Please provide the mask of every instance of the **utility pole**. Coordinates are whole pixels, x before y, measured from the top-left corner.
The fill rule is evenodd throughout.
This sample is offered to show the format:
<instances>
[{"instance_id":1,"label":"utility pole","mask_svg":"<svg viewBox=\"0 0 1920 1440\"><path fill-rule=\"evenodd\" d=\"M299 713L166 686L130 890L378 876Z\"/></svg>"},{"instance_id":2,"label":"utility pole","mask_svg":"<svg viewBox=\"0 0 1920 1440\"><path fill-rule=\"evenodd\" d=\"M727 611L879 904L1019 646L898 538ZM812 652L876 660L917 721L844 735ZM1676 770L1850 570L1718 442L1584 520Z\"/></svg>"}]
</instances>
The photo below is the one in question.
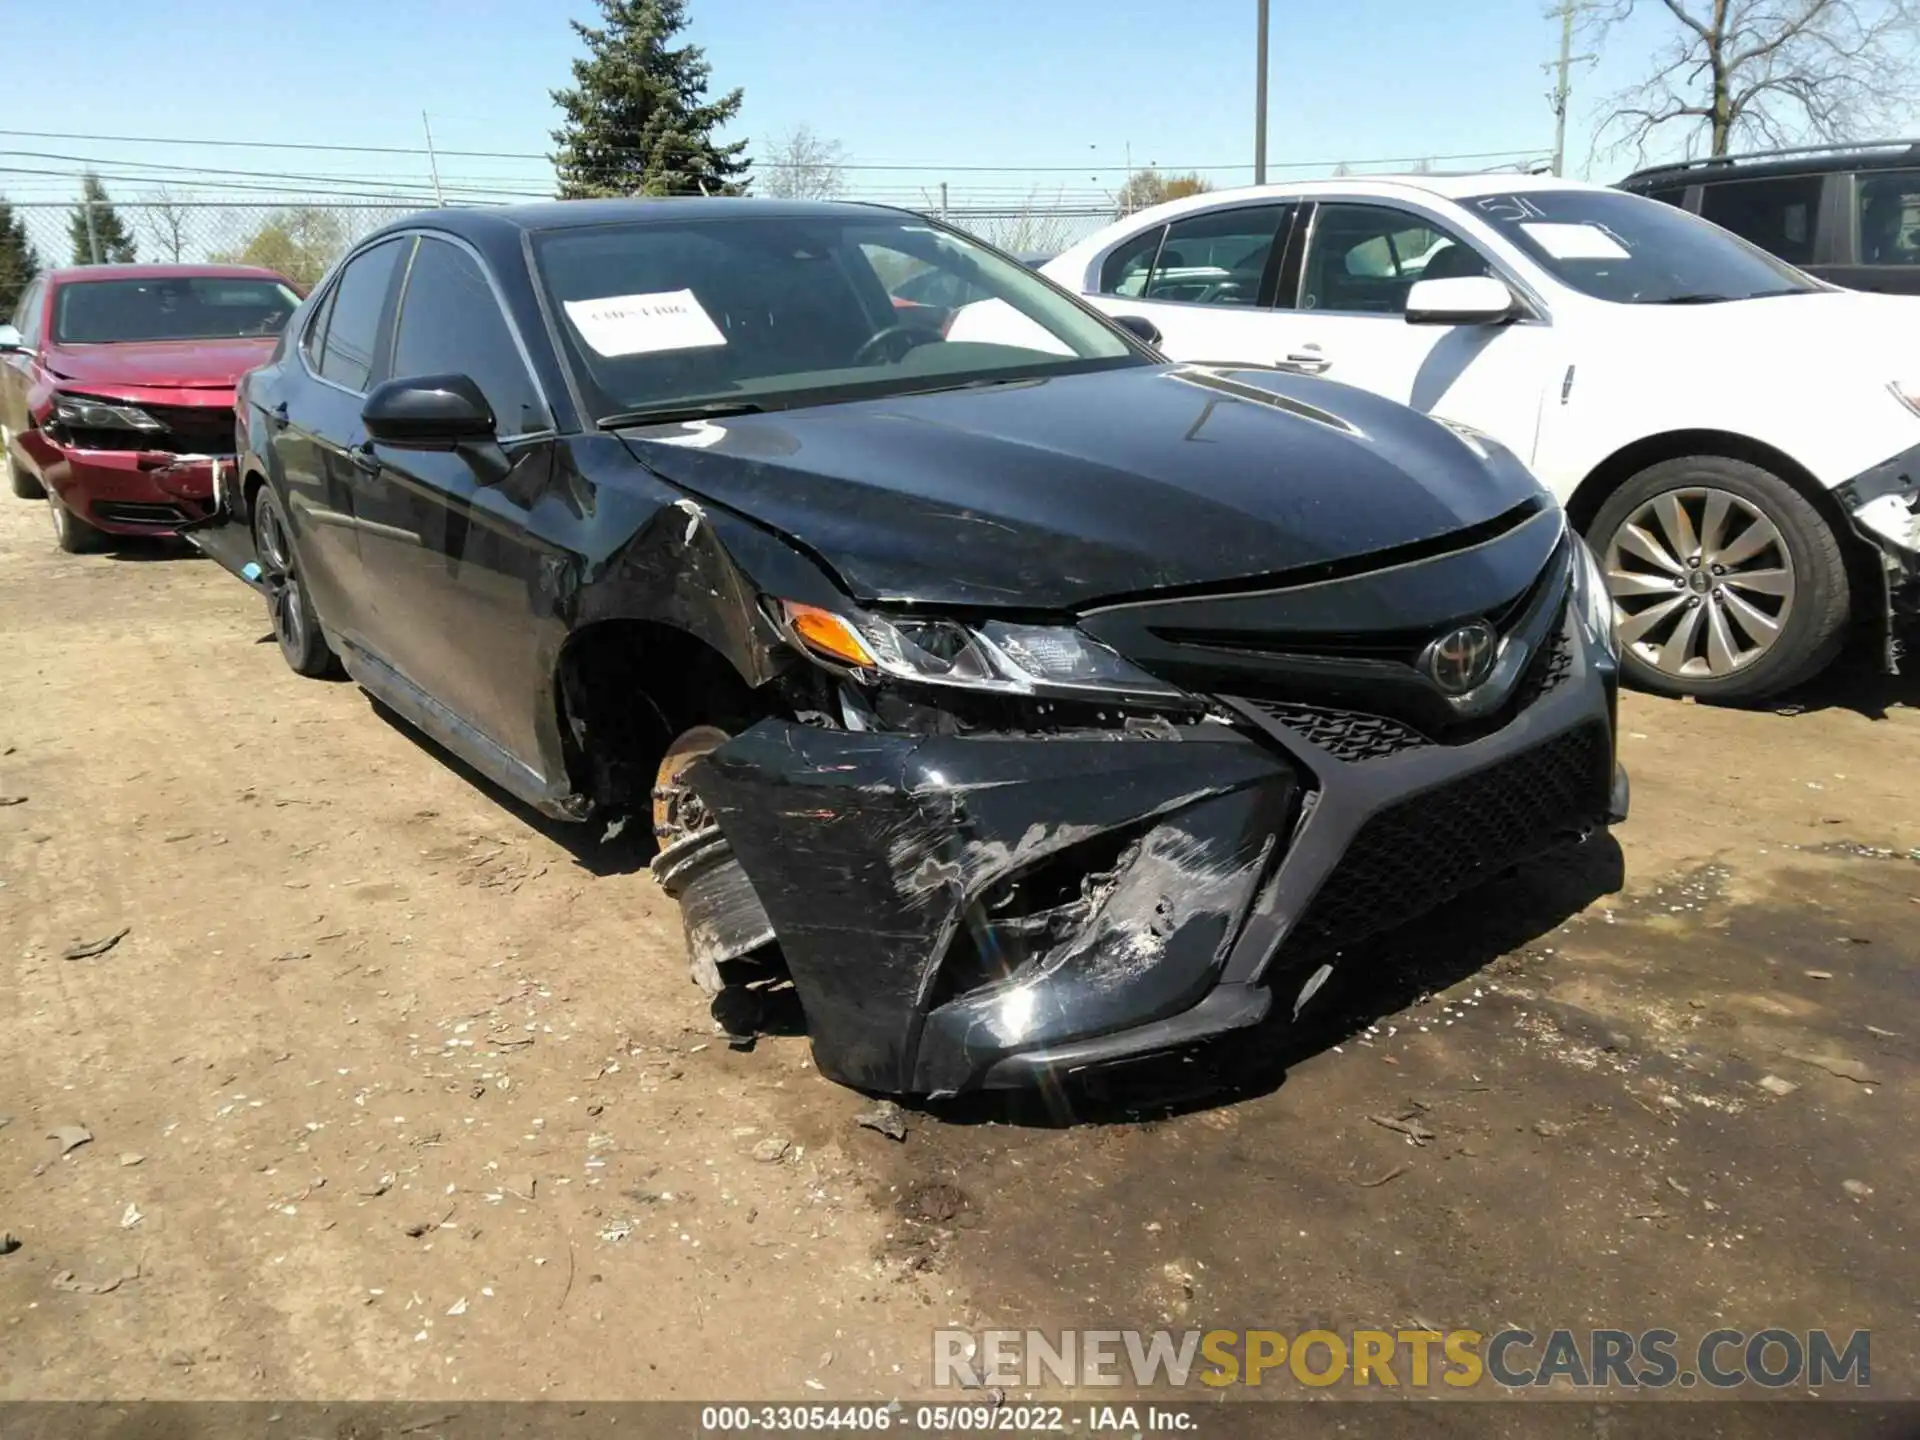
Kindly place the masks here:
<instances>
[{"instance_id":1,"label":"utility pole","mask_svg":"<svg viewBox=\"0 0 1920 1440\"><path fill-rule=\"evenodd\" d=\"M85 192L83 187L83 201L89 250L89 263L97 265L101 263L99 244L96 231L94 211L95 203L91 195Z\"/></svg>"},{"instance_id":2,"label":"utility pole","mask_svg":"<svg viewBox=\"0 0 1920 1440\"><path fill-rule=\"evenodd\" d=\"M1254 165L1254 184L1261 185L1266 184L1268 55L1269 17L1269 0L1256 0L1257 10Z\"/></svg>"},{"instance_id":3,"label":"utility pole","mask_svg":"<svg viewBox=\"0 0 1920 1440\"><path fill-rule=\"evenodd\" d=\"M427 112L423 110L422 117L433 187L436 199L436 207L444 208L444 198L438 173L436 156Z\"/></svg>"},{"instance_id":4,"label":"utility pole","mask_svg":"<svg viewBox=\"0 0 1920 1440\"><path fill-rule=\"evenodd\" d=\"M1596 57L1592 55L1574 56L1571 52L1575 20L1582 7L1582 0L1561 0L1555 10L1548 12L1550 18L1557 15L1561 24L1558 62L1542 67L1556 72L1556 85L1549 98L1556 117L1552 172L1557 178L1564 175L1566 119L1571 90L1569 72L1572 64L1593 61Z\"/></svg>"}]
</instances>

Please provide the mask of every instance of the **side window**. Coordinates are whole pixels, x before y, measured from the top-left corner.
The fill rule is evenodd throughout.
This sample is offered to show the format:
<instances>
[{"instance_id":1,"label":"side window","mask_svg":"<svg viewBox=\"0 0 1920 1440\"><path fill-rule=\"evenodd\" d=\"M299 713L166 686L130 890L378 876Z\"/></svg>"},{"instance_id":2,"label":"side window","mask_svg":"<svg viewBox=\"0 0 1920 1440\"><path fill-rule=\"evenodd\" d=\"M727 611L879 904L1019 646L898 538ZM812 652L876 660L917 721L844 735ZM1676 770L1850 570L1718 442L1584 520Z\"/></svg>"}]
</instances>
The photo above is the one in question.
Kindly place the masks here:
<instances>
[{"instance_id":1,"label":"side window","mask_svg":"<svg viewBox=\"0 0 1920 1440\"><path fill-rule=\"evenodd\" d=\"M39 327L43 309L43 299L46 289L45 281L36 280L30 283L22 295L12 321L28 347L37 350L40 344Z\"/></svg>"},{"instance_id":2,"label":"side window","mask_svg":"<svg viewBox=\"0 0 1920 1440\"><path fill-rule=\"evenodd\" d=\"M1682 185L1650 190L1643 192L1647 197L1684 210L1688 186Z\"/></svg>"},{"instance_id":3,"label":"side window","mask_svg":"<svg viewBox=\"0 0 1920 1440\"><path fill-rule=\"evenodd\" d=\"M1100 293L1138 299L1143 293L1167 227L1158 226L1133 237L1111 251L1102 263L1099 287Z\"/></svg>"},{"instance_id":4,"label":"side window","mask_svg":"<svg viewBox=\"0 0 1920 1440\"><path fill-rule=\"evenodd\" d=\"M1859 241L1858 263L1865 265L1920 265L1920 171L1881 171L1861 174L1857 182Z\"/></svg>"},{"instance_id":5,"label":"side window","mask_svg":"<svg viewBox=\"0 0 1920 1440\"><path fill-rule=\"evenodd\" d=\"M1380 205L1322 204L1316 213L1304 267L1300 308L1334 312L1395 315L1403 313L1411 286L1419 280L1492 274L1489 264L1473 247L1433 221L1407 212Z\"/></svg>"},{"instance_id":6,"label":"side window","mask_svg":"<svg viewBox=\"0 0 1920 1440\"><path fill-rule=\"evenodd\" d=\"M395 341L393 372L397 377L458 373L472 378L491 405L500 434L508 436L546 429L550 423L537 388L528 374L500 305L477 262L457 245L423 237L411 265L401 303Z\"/></svg>"},{"instance_id":7,"label":"side window","mask_svg":"<svg viewBox=\"0 0 1920 1440\"><path fill-rule=\"evenodd\" d=\"M1288 218L1290 206L1256 206L1214 211L1170 223L1139 295L1143 299L1221 305L1252 306L1258 303L1261 282L1284 221Z\"/></svg>"},{"instance_id":8,"label":"side window","mask_svg":"<svg viewBox=\"0 0 1920 1440\"><path fill-rule=\"evenodd\" d=\"M398 239L380 244L351 260L335 285L332 297L326 302L328 310L318 371L322 377L356 393L366 390L374 366L379 326L396 261L406 242Z\"/></svg>"},{"instance_id":9,"label":"side window","mask_svg":"<svg viewBox=\"0 0 1920 1440\"><path fill-rule=\"evenodd\" d=\"M1805 264L1813 259L1816 219L1821 198L1822 176L1719 181L1704 185L1701 216L1793 264Z\"/></svg>"},{"instance_id":10,"label":"side window","mask_svg":"<svg viewBox=\"0 0 1920 1440\"><path fill-rule=\"evenodd\" d=\"M318 370L328 323L338 290L337 285L328 290L319 303L307 325L301 343L301 349L311 367Z\"/></svg>"}]
</instances>

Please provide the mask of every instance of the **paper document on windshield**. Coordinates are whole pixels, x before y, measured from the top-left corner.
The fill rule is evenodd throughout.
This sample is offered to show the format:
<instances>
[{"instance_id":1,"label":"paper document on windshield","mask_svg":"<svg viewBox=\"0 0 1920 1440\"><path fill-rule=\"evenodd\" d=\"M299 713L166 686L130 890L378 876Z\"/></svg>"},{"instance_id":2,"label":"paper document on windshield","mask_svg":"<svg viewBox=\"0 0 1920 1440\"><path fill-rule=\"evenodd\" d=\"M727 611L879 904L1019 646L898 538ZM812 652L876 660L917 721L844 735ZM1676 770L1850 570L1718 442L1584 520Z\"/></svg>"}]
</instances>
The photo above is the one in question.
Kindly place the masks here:
<instances>
[{"instance_id":1,"label":"paper document on windshield","mask_svg":"<svg viewBox=\"0 0 1920 1440\"><path fill-rule=\"evenodd\" d=\"M676 291L633 294L564 302L563 308L585 343L597 354L611 358L638 354L724 346L727 340L689 288Z\"/></svg>"},{"instance_id":2,"label":"paper document on windshield","mask_svg":"<svg viewBox=\"0 0 1920 1440\"><path fill-rule=\"evenodd\" d=\"M1525 222L1520 227L1553 258L1561 260L1625 260L1630 258L1630 252L1602 228L1593 224L1554 222Z\"/></svg>"}]
</instances>

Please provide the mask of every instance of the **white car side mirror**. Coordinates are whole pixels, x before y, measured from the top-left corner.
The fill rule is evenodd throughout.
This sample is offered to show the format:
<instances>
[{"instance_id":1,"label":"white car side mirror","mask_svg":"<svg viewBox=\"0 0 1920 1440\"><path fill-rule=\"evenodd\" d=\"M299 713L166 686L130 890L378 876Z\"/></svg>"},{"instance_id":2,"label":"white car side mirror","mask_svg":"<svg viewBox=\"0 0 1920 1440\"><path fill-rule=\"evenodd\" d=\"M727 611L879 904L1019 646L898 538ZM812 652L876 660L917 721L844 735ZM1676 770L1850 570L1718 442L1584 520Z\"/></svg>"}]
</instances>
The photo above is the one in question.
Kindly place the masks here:
<instances>
[{"instance_id":1,"label":"white car side mirror","mask_svg":"<svg viewBox=\"0 0 1920 1440\"><path fill-rule=\"evenodd\" d=\"M1411 324L1450 325L1498 324L1513 319L1518 311L1518 302L1505 282L1490 276L1463 276L1418 281L1411 286L1405 307L1405 320Z\"/></svg>"},{"instance_id":2,"label":"white car side mirror","mask_svg":"<svg viewBox=\"0 0 1920 1440\"><path fill-rule=\"evenodd\" d=\"M0 352L10 352L17 351L23 348L23 338L18 330L12 324L0 322Z\"/></svg>"}]
</instances>

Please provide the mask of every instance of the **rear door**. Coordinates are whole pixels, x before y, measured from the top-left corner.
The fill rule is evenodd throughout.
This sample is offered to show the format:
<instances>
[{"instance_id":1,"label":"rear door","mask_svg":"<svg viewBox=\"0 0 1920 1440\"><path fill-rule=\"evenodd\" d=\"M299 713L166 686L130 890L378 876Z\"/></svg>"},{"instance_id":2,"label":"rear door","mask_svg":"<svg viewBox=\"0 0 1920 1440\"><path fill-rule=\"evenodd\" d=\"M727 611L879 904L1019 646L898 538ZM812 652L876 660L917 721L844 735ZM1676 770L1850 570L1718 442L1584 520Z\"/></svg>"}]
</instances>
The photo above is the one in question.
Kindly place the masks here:
<instances>
[{"instance_id":1,"label":"rear door","mask_svg":"<svg viewBox=\"0 0 1920 1440\"><path fill-rule=\"evenodd\" d=\"M1825 206L1827 177L1817 174L1718 179L1702 182L1699 215L1794 265L1831 280L1829 260L1835 258L1822 245L1820 220Z\"/></svg>"},{"instance_id":2,"label":"rear door","mask_svg":"<svg viewBox=\"0 0 1920 1440\"><path fill-rule=\"evenodd\" d=\"M1553 362L1555 336L1545 316L1499 325L1414 325L1405 321L1406 296L1422 278L1498 275L1514 284L1463 232L1428 212L1384 201L1320 202L1302 229L1305 250L1299 266L1289 265L1289 278L1298 273L1298 293L1281 295L1273 315L1283 338L1284 366L1369 389L1429 414L1484 430L1529 462L1535 450L1541 400Z\"/></svg>"},{"instance_id":3,"label":"rear door","mask_svg":"<svg viewBox=\"0 0 1920 1440\"><path fill-rule=\"evenodd\" d=\"M373 649L388 665L507 753L531 764L539 754L529 698L542 693L553 657L540 647L556 640L552 603L564 556L531 538L531 510L545 491L554 451L553 421L523 351L478 255L449 236L421 235L404 279L393 335L390 372L394 379L460 373L475 381L493 409L505 471L478 453L421 451L370 444L358 459L355 504L368 602L374 613Z\"/></svg>"},{"instance_id":4,"label":"rear door","mask_svg":"<svg viewBox=\"0 0 1920 1440\"><path fill-rule=\"evenodd\" d=\"M1140 232L1109 253L1103 264L1095 303L1110 314L1145 316L1161 331L1163 352L1175 360L1272 365L1283 361L1283 346L1270 312L1281 260L1298 207L1292 202L1264 202L1213 207Z\"/></svg>"},{"instance_id":5,"label":"rear door","mask_svg":"<svg viewBox=\"0 0 1920 1440\"><path fill-rule=\"evenodd\" d=\"M360 414L366 392L377 382L384 365L381 341L389 321L400 261L412 244L410 236L386 240L350 258L321 301L284 376L278 395L262 390L276 477L282 485L300 559L315 606L332 629L365 646L372 621L364 583L355 496L364 434Z\"/></svg>"}]
</instances>

